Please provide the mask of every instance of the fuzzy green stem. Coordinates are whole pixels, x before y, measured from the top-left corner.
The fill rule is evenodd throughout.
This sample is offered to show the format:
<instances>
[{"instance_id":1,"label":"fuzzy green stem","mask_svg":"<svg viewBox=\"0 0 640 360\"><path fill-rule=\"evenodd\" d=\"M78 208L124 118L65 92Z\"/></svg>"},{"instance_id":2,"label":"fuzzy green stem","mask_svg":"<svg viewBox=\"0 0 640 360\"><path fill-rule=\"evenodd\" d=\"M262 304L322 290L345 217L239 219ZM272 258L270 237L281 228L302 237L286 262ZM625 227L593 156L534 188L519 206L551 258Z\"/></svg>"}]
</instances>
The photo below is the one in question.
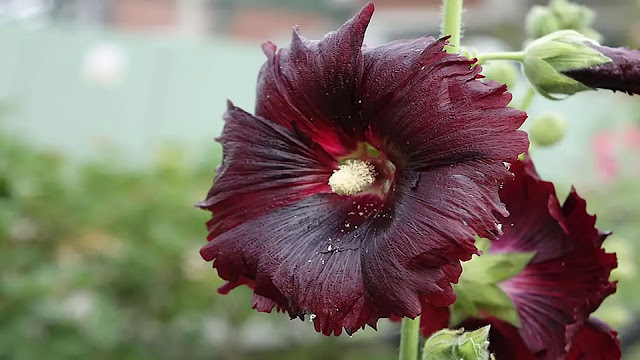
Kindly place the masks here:
<instances>
[{"instance_id":1,"label":"fuzzy green stem","mask_svg":"<svg viewBox=\"0 0 640 360\"><path fill-rule=\"evenodd\" d=\"M477 63L480 64L484 63L490 60L510 60L515 61L522 62L524 58L524 54L523 50L518 52L501 52L482 54L477 55L477 59L478 59Z\"/></svg>"},{"instance_id":2,"label":"fuzzy green stem","mask_svg":"<svg viewBox=\"0 0 640 360\"><path fill-rule=\"evenodd\" d=\"M419 333L420 323L420 317L418 316L414 319L404 317L402 321L399 360L417 360L418 356Z\"/></svg>"},{"instance_id":3,"label":"fuzzy green stem","mask_svg":"<svg viewBox=\"0 0 640 360\"><path fill-rule=\"evenodd\" d=\"M444 0L444 9L442 31L442 36L450 35L449 45L445 47L446 51L450 53L459 53L461 33L461 20L463 5L463 0Z\"/></svg>"},{"instance_id":4,"label":"fuzzy green stem","mask_svg":"<svg viewBox=\"0 0 640 360\"><path fill-rule=\"evenodd\" d=\"M532 87L529 87L526 94L525 95L520 104L517 108L523 111L527 111L533 100L535 98L536 92Z\"/></svg>"}]
</instances>

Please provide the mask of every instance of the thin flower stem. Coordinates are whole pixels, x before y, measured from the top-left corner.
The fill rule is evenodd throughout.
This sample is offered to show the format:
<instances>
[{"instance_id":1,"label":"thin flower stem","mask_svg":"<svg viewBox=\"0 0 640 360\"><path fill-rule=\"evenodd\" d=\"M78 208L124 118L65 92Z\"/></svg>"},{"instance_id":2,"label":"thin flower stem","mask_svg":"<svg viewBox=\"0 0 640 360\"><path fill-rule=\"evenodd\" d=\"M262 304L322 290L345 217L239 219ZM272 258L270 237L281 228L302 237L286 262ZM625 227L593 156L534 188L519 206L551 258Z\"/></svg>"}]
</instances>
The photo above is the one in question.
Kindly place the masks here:
<instances>
[{"instance_id":1,"label":"thin flower stem","mask_svg":"<svg viewBox=\"0 0 640 360\"><path fill-rule=\"evenodd\" d=\"M534 98L535 98L536 92L532 87L529 87L526 94L525 95L520 104L520 105L516 107L521 110L526 112L531 104Z\"/></svg>"},{"instance_id":2,"label":"thin flower stem","mask_svg":"<svg viewBox=\"0 0 640 360\"><path fill-rule=\"evenodd\" d=\"M510 60L514 61L523 62L524 54L523 50L518 52L501 52L482 54L477 55L477 63L480 64L484 63L490 60Z\"/></svg>"},{"instance_id":3,"label":"thin flower stem","mask_svg":"<svg viewBox=\"0 0 640 360\"><path fill-rule=\"evenodd\" d=\"M419 330L420 321L420 317L418 316L414 319L404 317L402 321L399 360L417 360L418 356Z\"/></svg>"},{"instance_id":4,"label":"thin flower stem","mask_svg":"<svg viewBox=\"0 0 640 360\"><path fill-rule=\"evenodd\" d=\"M531 104L537 93L533 87L529 86L528 90L527 91L519 105L515 107L522 111L527 111ZM522 160L528 152L529 155L533 153L534 149L534 145L532 141L527 151L524 154L520 154L519 159Z\"/></svg>"},{"instance_id":5,"label":"thin flower stem","mask_svg":"<svg viewBox=\"0 0 640 360\"><path fill-rule=\"evenodd\" d=\"M459 53L461 33L461 20L463 5L463 0L444 0L444 9L442 31L442 36L450 35L449 45L445 47L446 51L450 53Z\"/></svg>"}]
</instances>

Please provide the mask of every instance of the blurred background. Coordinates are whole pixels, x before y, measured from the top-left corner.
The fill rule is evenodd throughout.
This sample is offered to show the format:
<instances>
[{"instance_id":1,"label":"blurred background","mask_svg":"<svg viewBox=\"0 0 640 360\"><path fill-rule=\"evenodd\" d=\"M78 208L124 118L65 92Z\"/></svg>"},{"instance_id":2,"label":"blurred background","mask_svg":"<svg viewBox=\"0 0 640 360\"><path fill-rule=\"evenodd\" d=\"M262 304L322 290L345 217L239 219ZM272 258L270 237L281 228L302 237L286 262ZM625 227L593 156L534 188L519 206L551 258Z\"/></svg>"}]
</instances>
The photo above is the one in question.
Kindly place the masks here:
<instances>
[{"instance_id":1,"label":"blurred background","mask_svg":"<svg viewBox=\"0 0 640 360\"><path fill-rule=\"evenodd\" d=\"M290 321L286 315L257 313L251 309L250 289L240 288L223 297L215 292L221 281L197 251L205 243L207 214L192 206L205 196L221 157L220 147L213 140L221 131L226 99L251 112L253 105L257 73L264 60L259 44L267 40L286 46L293 25L300 25L303 35L314 39L339 26L366 2L355 0L0 0L0 359L327 359L394 359L399 327L382 319L378 333L369 329L350 337L328 338L315 332L310 322ZM620 330L626 359L640 359L640 285L638 281L640 246L640 98L600 91L582 93L557 103L536 96L529 110L531 119L552 111L567 119L566 137L556 145L535 147L532 154L543 177L556 182L559 195L565 197L572 183L588 201L588 211L598 214L598 227L615 231L605 246L618 253L620 265L613 276L619 280L618 293L606 300L596 315ZM528 8L537 1L465 0L465 45L491 51L519 49L525 38L523 23ZM400 38L439 33L440 0L379 0L365 42L371 46ZM601 1L577 1L593 8L598 14L593 27L604 35L604 45L640 47L640 0ZM520 98L527 90L526 80L516 78L512 90Z\"/></svg>"}]
</instances>

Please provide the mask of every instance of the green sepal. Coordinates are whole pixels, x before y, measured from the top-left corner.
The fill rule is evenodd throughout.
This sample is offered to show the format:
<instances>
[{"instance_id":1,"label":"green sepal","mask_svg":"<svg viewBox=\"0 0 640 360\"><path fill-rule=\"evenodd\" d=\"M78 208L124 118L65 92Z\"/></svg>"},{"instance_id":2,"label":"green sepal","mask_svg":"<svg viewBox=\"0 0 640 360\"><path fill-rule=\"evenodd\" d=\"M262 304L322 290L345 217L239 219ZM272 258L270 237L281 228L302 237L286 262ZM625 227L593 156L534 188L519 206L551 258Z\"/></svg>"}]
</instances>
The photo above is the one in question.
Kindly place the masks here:
<instances>
[{"instance_id":1,"label":"green sepal","mask_svg":"<svg viewBox=\"0 0 640 360\"><path fill-rule=\"evenodd\" d=\"M457 298L451 309L450 326L454 327L469 317L480 317L480 311L489 314L508 322L517 327L520 326L519 318L513 302L509 296L496 284L485 284L472 281L462 281L454 286Z\"/></svg>"},{"instance_id":2,"label":"green sepal","mask_svg":"<svg viewBox=\"0 0 640 360\"><path fill-rule=\"evenodd\" d=\"M531 260L536 252L524 252L522 253L507 253L493 254L487 253L480 256L476 256L471 260L463 264L464 270L462 277L463 281L471 281L483 284L495 284L519 274L522 270Z\"/></svg>"},{"instance_id":3,"label":"green sepal","mask_svg":"<svg viewBox=\"0 0 640 360\"><path fill-rule=\"evenodd\" d=\"M598 44L573 30L561 30L542 37L528 44L524 50L523 69L526 76L535 89L542 95L550 99L558 100L550 94L562 94L571 95L577 92L593 89L563 74L563 72L583 69L610 62L612 60L588 45L596 45Z\"/></svg>"},{"instance_id":4,"label":"green sepal","mask_svg":"<svg viewBox=\"0 0 640 360\"><path fill-rule=\"evenodd\" d=\"M456 296L456 302L451 306L449 327L455 327L467 318L470 317L479 317L479 312L475 302L474 302L472 293L469 291L473 291L472 286L470 287L465 286L461 283L452 285Z\"/></svg>"},{"instance_id":5,"label":"green sepal","mask_svg":"<svg viewBox=\"0 0 640 360\"><path fill-rule=\"evenodd\" d=\"M551 65L540 59L529 59L525 68L523 65L524 74L529 80L534 89L540 94L546 98L552 100L561 100L562 98L556 97L550 94L553 93L571 95L581 91L591 90L591 88L577 81L556 72Z\"/></svg>"},{"instance_id":6,"label":"green sepal","mask_svg":"<svg viewBox=\"0 0 640 360\"><path fill-rule=\"evenodd\" d=\"M456 302L451 306L450 326L454 327L458 325L468 317L481 317L481 312L492 315L517 327L521 325L512 299L497 285L500 283L519 274L534 256L536 252L527 252L525 253L508 253L494 254L486 253L480 256L476 256L468 262L464 263L464 271L458 284L453 285L457 298ZM475 241L480 245L483 239L479 238Z\"/></svg>"},{"instance_id":7,"label":"green sepal","mask_svg":"<svg viewBox=\"0 0 640 360\"><path fill-rule=\"evenodd\" d=\"M474 300L477 308L481 309L484 312L510 323L516 327L520 327L520 321L512 299L500 288L496 285L485 285L478 288L477 294Z\"/></svg>"},{"instance_id":8,"label":"green sepal","mask_svg":"<svg viewBox=\"0 0 640 360\"><path fill-rule=\"evenodd\" d=\"M442 360L489 360L491 355L489 351L489 342L488 338L490 329L489 325L474 331L465 332L462 330L457 330L443 329L434 334L425 341L422 359L427 360L437 359Z\"/></svg>"},{"instance_id":9,"label":"green sepal","mask_svg":"<svg viewBox=\"0 0 640 360\"><path fill-rule=\"evenodd\" d=\"M556 71L560 72L591 67L592 66L610 62L609 58L587 45L588 43L597 44L583 35L571 30L560 30L532 42L525 48L525 56L532 56L538 58L543 59L553 67Z\"/></svg>"}]
</instances>

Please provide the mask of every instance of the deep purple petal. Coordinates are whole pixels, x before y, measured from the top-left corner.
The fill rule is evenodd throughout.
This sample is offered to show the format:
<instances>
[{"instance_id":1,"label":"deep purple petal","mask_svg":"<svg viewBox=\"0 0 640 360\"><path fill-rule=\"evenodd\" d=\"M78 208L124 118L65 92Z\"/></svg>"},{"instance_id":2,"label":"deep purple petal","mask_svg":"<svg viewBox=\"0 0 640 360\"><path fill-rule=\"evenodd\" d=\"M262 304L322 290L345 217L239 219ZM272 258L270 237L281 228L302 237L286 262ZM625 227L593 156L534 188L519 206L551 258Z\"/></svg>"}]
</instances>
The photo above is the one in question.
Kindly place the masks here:
<instances>
[{"instance_id":1,"label":"deep purple petal","mask_svg":"<svg viewBox=\"0 0 640 360\"><path fill-rule=\"evenodd\" d=\"M435 41L431 38L423 38L413 41L394 42L364 52L363 86L360 93L362 112L371 124L372 137L379 137L380 147L389 153L401 153L409 170L420 170L478 159L490 159L498 162L514 159L528 148L527 134L517 130L526 118L526 113L506 106L511 101L511 95L505 91L506 87L494 82L482 82L478 80L481 66L470 67L476 61L444 52L445 38Z\"/></svg>"},{"instance_id":2,"label":"deep purple petal","mask_svg":"<svg viewBox=\"0 0 640 360\"><path fill-rule=\"evenodd\" d=\"M574 337L565 360L620 360L622 355L619 342L616 331L611 329L608 325L597 319L593 318L589 318L587 322L582 326Z\"/></svg>"},{"instance_id":3,"label":"deep purple petal","mask_svg":"<svg viewBox=\"0 0 640 360\"><path fill-rule=\"evenodd\" d=\"M450 283L457 282L461 272L460 260L467 260L475 253L474 232L494 224L491 210L498 207L498 198L490 196L496 175L482 163L468 163L402 179L398 185L397 198L391 205L380 207L375 197L341 197L335 194L317 194L251 219L212 237L201 253L207 261L213 260L220 276L229 282L219 290L225 292L244 283L255 288L254 307L261 311L270 311L274 306L286 310L293 317L313 313L316 329L326 334L339 333L343 327L350 333L367 324L374 326L378 318L392 315L413 317L419 314L425 302L438 306L449 306L455 299ZM475 201L465 200L467 195ZM358 216L365 218L355 222Z\"/></svg>"},{"instance_id":4,"label":"deep purple petal","mask_svg":"<svg viewBox=\"0 0 640 360\"><path fill-rule=\"evenodd\" d=\"M632 50L625 48L610 48L610 47L587 44L613 61L583 69L574 70L563 72L563 74L589 87L607 89L625 92L629 94L640 94L640 50Z\"/></svg>"},{"instance_id":5,"label":"deep purple petal","mask_svg":"<svg viewBox=\"0 0 640 360\"><path fill-rule=\"evenodd\" d=\"M449 326L450 316L450 311L449 307L438 307L426 302L422 304L422 310L420 318L420 332L423 337L427 338L436 332Z\"/></svg>"},{"instance_id":6,"label":"deep purple petal","mask_svg":"<svg viewBox=\"0 0 640 360\"><path fill-rule=\"evenodd\" d=\"M230 104L225 117L225 126L220 140L223 147L223 160L212 187L207 196L198 206L212 212L212 218L208 223L209 239L246 221L263 215L273 210L293 203L315 193L332 192L326 181L337 166L337 162L318 146L303 135L259 117L255 117Z\"/></svg>"},{"instance_id":7,"label":"deep purple petal","mask_svg":"<svg viewBox=\"0 0 640 360\"><path fill-rule=\"evenodd\" d=\"M397 196L391 209L376 220L376 229L385 229L374 236L377 240L364 244L367 255L363 259L365 283L371 293L376 293L386 307L379 310L397 315L414 317L421 312L420 297L425 296L427 300L437 306L448 306L456 299L449 282L457 282L461 271L459 260L469 260L477 250L474 244L474 235L479 232L482 236L493 237L499 233L492 212L501 208L498 197L491 191L495 186L495 179L507 171L502 165L497 170L482 162L472 162L448 167L443 167L401 179L396 190Z\"/></svg>"},{"instance_id":8,"label":"deep purple petal","mask_svg":"<svg viewBox=\"0 0 640 360\"><path fill-rule=\"evenodd\" d=\"M313 41L302 38L295 28L290 47L277 50L272 43L262 45L268 60L261 70L258 81L256 115L261 116L284 126L297 126L319 143L330 153L337 156L344 155L355 148L356 143L362 135L362 131L366 126L357 115L356 106L356 92L362 75L362 54L361 50L364 34L374 9L373 3L369 3L355 16L334 32L329 33L320 41Z\"/></svg>"},{"instance_id":9,"label":"deep purple petal","mask_svg":"<svg viewBox=\"0 0 640 360\"><path fill-rule=\"evenodd\" d=\"M521 321L520 333L532 352L544 359L557 359L565 354L565 329L574 324L581 325L590 312L594 311L606 296L615 291L615 284L609 281L610 271L617 266L615 254L608 254L601 248L602 234L594 227L595 217L586 213L586 203L573 192L560 210L552 184L539 179L530 160L513 163L511 169L515 175L515 179L505 184L500 195L511 215L505 220L504 235L492 243L492 251L504 252L523 251L536 251L536 255L520 274L501 283L500 287L512 298Z\"/></svg>"},{"instance_id":10,"label":"deep purple petal","mask_svg":"<svg viewBox=\"0 0 640 360\"><path fill-rule=\"evenodd\" d=\"M360 244L367 240L366 236L371 230L364 225L345 236L341 220L353 205L350 199L332 194L317 194L244 223L219 235L202 248L201 253L206 260L214 260L214 266L223 279L234 282L241 277L255 280L254 307L262 311L270 311L274 304L287 311L292 318L307 314L313 316L316 329L326 334L339 334L344 326L348 332L352 332L372 321L372 301L376 301L375 295L366 292L362 277Z\"/></svg>"},{"instance_id":11,"label":"deep purple petal","mask_svg":"<svg viewBox=\"0 0 640 360\"><path fill-rule=\"evenodd\" d=\"M564 224L561 207L556 197L554 185L540 179L530 159L528 157L523 160L513 162L510 168L516 175L514 179L505 183L500 192L501 199L507 206L510 216L506 218L501 218L504 234L491 244L491 252L496 253L523 252L537 252L532 262L541 262L565 254L572 248L571 241L563 228Z\"/></svg>"}]
</instances>

